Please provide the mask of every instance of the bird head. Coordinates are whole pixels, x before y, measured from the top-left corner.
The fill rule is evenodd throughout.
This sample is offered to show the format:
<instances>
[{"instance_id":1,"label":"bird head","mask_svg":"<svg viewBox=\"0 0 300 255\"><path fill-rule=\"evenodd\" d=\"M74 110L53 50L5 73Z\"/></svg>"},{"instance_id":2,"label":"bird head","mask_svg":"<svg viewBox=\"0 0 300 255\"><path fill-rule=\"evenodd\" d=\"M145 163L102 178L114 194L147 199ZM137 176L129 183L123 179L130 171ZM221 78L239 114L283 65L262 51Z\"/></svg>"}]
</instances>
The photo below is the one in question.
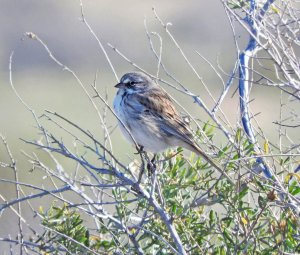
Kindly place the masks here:
<instances>
[{"instance_id":1,"label":"bird head","mask_svg":"<svg viewBox=\"0 0 300 255\"><path fill-rule=\"evenodd\" d=\"M152 79L147 75L141 72L134 72L130 73L127 73L121 77L120 83L116 84L115 87L117 88L126 90L129 93L136 93L148 90L149 89L154 86L154 83Z\"/></svg>"}]
</instances>

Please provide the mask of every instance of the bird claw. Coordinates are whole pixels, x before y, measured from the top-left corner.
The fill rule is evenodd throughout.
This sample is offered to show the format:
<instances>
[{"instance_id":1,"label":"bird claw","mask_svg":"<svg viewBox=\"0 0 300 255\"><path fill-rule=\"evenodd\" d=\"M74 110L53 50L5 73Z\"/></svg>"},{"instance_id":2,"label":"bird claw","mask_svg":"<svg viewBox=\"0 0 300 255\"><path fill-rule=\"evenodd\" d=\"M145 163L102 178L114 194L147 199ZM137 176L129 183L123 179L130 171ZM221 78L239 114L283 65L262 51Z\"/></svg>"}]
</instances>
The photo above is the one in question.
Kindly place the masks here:
<instances>
[{"instance_id":1,"label":"bird claw","mask_svg":"<svg viewBox=\"0 0 300 255\"><path fill-rule=\"evenodd\" d=\"M155 153L153 157L150 161L151 162L147 162L148 177L152 177L151 176L156 170L156 165L155 161L156 155Z\"/></svg>"},{"instance_id":2,"label":"bird claw","mask_svg":"<svg viewBox=\"0 0 300 255\"><path fill-rule=\"evenodd\" d=\"M143 146L138 146L140 145L136 146L136 148L137 152L133 153L136 155L140 154L145 153L144 148Z\"/></svg>"}]
</instances>

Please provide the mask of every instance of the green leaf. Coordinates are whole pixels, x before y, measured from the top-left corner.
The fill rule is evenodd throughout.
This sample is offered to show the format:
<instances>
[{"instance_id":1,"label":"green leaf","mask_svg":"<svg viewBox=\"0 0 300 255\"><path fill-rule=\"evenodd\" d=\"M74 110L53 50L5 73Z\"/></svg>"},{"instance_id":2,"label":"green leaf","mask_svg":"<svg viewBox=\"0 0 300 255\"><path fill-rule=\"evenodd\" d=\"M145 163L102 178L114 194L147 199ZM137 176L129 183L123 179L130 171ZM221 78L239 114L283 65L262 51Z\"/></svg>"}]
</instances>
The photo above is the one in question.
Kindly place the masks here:
<instances>
[{"instance_id":1,"label":"green leaf","mask_svg":"<svg viewBox=\"0 0 300 255\"><path fill-rule=\"evenodd\" d=\"M289 191L292 195L296 195L300 193L300 187L298 186L294 186L290 189L289 187Z\"/></svg>"},{"instance_id":2,"label":"green leaf","mask_svg":"<svg viewBox=\"0 0 300 255\"><path fill-rule=\"evenodd\" d=\"M234 242L231 237L231 234L227 231L226 227L223 232L224 237L232 244L234 244Z\"/></svg>"},{"instance_id":3,"label":"green leaf","mask_svg":"<svg viewBox=\"0 0 300 255\"><path fill-rule=\"evenodd\" d=\"M215 213L212 209L209 214L209 225L212 226L214 225L216 219L215 214Z\"/></svg>"},{"instance_id":4,"label":"green leaf","mask_svg":"<svg viewBox=\"0 0 300 255\"><path fill-rule=\"evenodd\" d=\"M264 208L266 203L266 200L261 196L259 196L258 199L258 203L260 208Z\"/></svg>"},{"instance_id":5,"label":"green leaf","mask_svg":"<svg viewBox=\"0 0 300 255\"><path fill-rule=\"evenodd\" d=\"M241 128L238 128L235 136L235 140L237 144L240 144L241 138Z\"/></svg>"},{"instance_id":6,"label":"green leaf","mask_svg":"<svg viewBox=\"0 0 300 255\"><path fill-rule=\"evenodd\" d=\"M250 188L246 187L240 191L238 195L238 199L240 200L245 196L247 195L249 189Z\"/></svg>"}]
</instances>

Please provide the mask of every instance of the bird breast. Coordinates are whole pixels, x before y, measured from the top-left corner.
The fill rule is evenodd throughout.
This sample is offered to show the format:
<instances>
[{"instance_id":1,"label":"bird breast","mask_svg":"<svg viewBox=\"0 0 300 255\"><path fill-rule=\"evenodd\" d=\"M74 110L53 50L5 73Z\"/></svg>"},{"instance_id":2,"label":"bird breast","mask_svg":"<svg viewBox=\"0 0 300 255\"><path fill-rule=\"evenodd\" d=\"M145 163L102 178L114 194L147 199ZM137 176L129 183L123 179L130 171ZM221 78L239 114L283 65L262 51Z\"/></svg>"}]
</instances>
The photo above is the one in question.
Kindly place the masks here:
<instances>
[{"instance_id":1,"label":"bird breast","mask_svg":"<svg viewBox=\"0 0 300 255\"><path fill-rule=\"evenodd\" d=\"M113 104L115 112L119 119L119 125L122 132L125 137L129 142L133 143L132 136L138 145L143 146L145 151L155 152L159 152L165 150L170 146L167 144L166 137L161 132L160 127L156 121L153 121L152 117L144 114L144 106L141 105L134 101L134 99L123 90L119 90L114 100ZM127 132L130 131L131 135Z\"/></svg>"}]
</instances>

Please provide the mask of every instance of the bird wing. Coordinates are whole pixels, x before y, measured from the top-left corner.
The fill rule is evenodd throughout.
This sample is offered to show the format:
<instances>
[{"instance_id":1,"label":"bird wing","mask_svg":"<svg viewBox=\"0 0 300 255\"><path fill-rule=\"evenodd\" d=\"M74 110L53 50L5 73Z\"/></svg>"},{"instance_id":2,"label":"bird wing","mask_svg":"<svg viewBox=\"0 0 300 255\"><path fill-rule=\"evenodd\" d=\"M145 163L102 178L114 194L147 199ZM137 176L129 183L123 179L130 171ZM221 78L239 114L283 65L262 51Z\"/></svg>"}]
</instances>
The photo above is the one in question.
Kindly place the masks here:
<instances>
[{"instance_id":1,"label":"bird wing","mask_svg":"<svg viewBox=\"0 0 300 255\"><path fill-rule=\"evenodd\" d=\"M173 135L178 138L190 144L194 144L193 140L193 136L187 124L186 124L178 113L171 99L166 92L159 88L154 88L150 90L143 93L136 94L137 100L144 108L143 111L151 116L156 117L160 130L164 132L168 135Z\"/></svg>"}]
</instances>

